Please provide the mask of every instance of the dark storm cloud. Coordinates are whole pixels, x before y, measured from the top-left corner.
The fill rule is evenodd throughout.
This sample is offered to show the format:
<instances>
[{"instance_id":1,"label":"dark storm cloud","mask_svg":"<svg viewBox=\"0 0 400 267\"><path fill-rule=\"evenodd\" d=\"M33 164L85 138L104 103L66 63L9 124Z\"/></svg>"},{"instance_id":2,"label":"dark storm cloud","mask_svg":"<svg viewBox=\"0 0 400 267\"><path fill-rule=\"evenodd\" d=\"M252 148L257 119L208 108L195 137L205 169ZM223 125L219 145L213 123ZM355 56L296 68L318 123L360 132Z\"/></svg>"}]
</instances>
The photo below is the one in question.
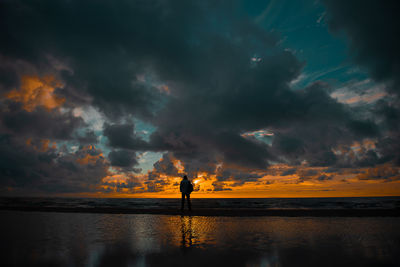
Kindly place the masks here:
<instances>
[{"instance_id":1,"label":"dark storm cloud","mask_svg":"<svg viewBox=\"0 0 400 267\"><path fill-rule=\"evenodd\" d=\"M400 93L400 40L398 37L400 33L398 14L398 1L393 0L383 1L376 1L372 0L366 1L360 0L346 1L324 0L327 8L329 25L332 30L337 33L342 33L344 32L350 45L350 54L358 64L367 68L376 80L390 83L389 90L398 94Z\"/></svg>"},{"instance_id":2,"label":"dark storm cloud","mask_svg":"<svg viewBox=\"0 0 400 267\"><path fill-rule=\"evenodd\" d=\"M138 172L141 170L133 168L134 166L138 164L137 157L135 152L130 150L126 150L122 149L123 150L115 150L111 151L108 155L108 159L109 159L112 166L119 167L123 169L125 171L133 171Z\"/></svg>"},{"instance_id":3,"label":"dark storm cloud","mask_svg":"<svg viewBox=\"0 0 400 267\"><path fill-rule=\"evenodd\" d=\"M0 101L0 131L3 133L12 134L14 137L26 139L31 138L71 141L75 143L86 144L94 144L98 142L97 137L93 131L85 128L87 125L81 117L74 116L72 110L67 110L63 111L59 109L48 110L39 106L31 111L25 110L21 104L6 100Z\"/></svg>"},{"instance_id":4,"label":"dark storm cloud","mask_svg":"<svg viewBox=\"0 0 400 267\"><path fill-rule=\"evenodd\" d=\"M400 110L399 101L395 102L396 101L392 102L391 103L383 100L380 100L376 105L374 111L379 117L383 122L381 126L383 128L389 131L395 132L399 132L400 130L400 124L398 123L400 120Z\"/></svg>"},{"instance_id":5,"label":"dark storm cloud","mask_svg":"<svg viewBox=\"0 0 400 267\"><path fill-rule=\"evenodd\" d=\"M0 54L0 61L3 63L0 63L0 92L3 92L7 90L6 88L11 88L17 84L18 84L19 80L19 78L16 72L11 68L4 63L4 59Z\"/></svg>"},{"instance_id":6,"label":"dark storm cloud","mask_svg":"<svg viewBox=\"0 0 400 267\"><path fill-rule=\"evenodd\" d=\"M233 180L235 180L239 182L251 181L255 181L263 176L263 175L258 174L256 173L252 173L251 170L241 170L225 168L220 168L216 173L216 177L218 181Z\"/></svg>"},{"instance_id":7,"label":"dark storm cloud","mask_svg":"<svg viewBox=\"0 0 400 267\"><path fill-rule=\"evenodd\" d=\"M30 112L18 108L14 109L8 105L9 109L0 115L3 131L9 131L15 135L24 136L27 138L32 137L56 139L61 140L69 140L74 139L74 134L77 129L85 124L81 118L73 116L71 112L61 113L57 111L49 112L40 108ZM82 137L82 141L89 141L85 138L93 139L93 138L89 132Z\"/></svg>"},{"instance_id":8,"label":"dark storm cloud","mask_svg":"<svg viewBox=\"0 0 400 267\"><path fill-rule=\"evenodd\" d=\"M328 166L336 163L336 158L331 149L341 143L350 144L354 139L379 135L376 125L372 122L361 120L352 115L351 110L330 98L327 84L317 83L297 92L290 90L289 83L300 74L303 64L296 59L293 54L278 47L276 36L257 27L244 19L238 28L233 28L239 24L227 17L228 25L224 29L229 35L211 30L200 33L192 43L185 45L185 51L191 55L183 59L178 57L171 61L172 66L165 68L158 64L154 66L160 78L167 81L172 96L157 117L152 121L158 128L150 138L150 146L155 150L168 150L173 152L189 172L207 171L213 173L218 162L249 168L265 169L269 165L269 161L279 161L282 156L291 163L297 163L305 158L312 166ZM239 134L266 127L276 129L276 136L271 149L265 144L254 139L245 139Z\"/></svg>"},{"instance_id":9,"label":"dark storm cloud","mask_svg":"<svg viewBox=\"0 0 400 267\"><path fill-rule=\"evenodd\" d=\"M291 169L289 169L284 171L279 175L281 176L285 176L292 175L296 173L297 169L293 168Z\"/></svg>"},{"instance_id":10,"label":"dark storm cloud","mask_svg":"<svg viewBox=\"0 0 400 267\"><path fill-rule=\"evenodd\" d=\"M399 118L400 71L400 40L398 37L400 33L398 14L398 5L397 1L338 1L324 0L328 13L328 21L332 31L339 34L344 33L350 45L350 49L349 53L356 63L367 69L374 79L377 81L386 83L386 88L390 93L394 93L398 98L387 101L381 100L374 109L374 112L381 122L379 127L385 132L385 136L378 141L377 148L381 158L375 161L377 163L391 161L398 165L400 164L400 154L397 148L400 122ZM352 125L364 131L372 133L376 131L367 124L363 124L356 123ZM371 159L376 157L370 153L370 157L369 164L372 163ZM395 148L391 147L393 144Z\"/></svg>"},{"instance_id":11,"label":"dark storm cloud","mask_svg":"<svg viewBox=\"0 0 400 267\"><path fill-rule=\"evenodd\" d=\"M92 130L86 130L83 135L77 135L77 140L78 140L80 144L96 144L98 142L98 138L94 131Z\"/></svg>"},{"instance_id":12,"label":"dark storm cloud","mask_svg":"<svg viewBox=\"0 0 400 267\"><path fill-rule=\"evenodd\" d=\"M400 133L398 132L397 132L384 138L380 139L377 145L377 151L382 155L380 161L380 163L382 163L390 161L397 165L398 166L400 166Z\"/></svg>"},{"instance_id":13,"label":"dark storm cloud","mask_svg":"<svg viewBox=\"0 0 400 267\"><path fill-rule=\"evenodd\" d=\"M103 134L108 138L109 146L116 148L124 148L138 150L144 150L148 147L147 143L140 138L135 135L134 128L134 123L128 124L111 124L105 123L103 127Z\"/></svg>"},{"instance_id":14,"label":"dark storm cloud","mask_svg":"<svg viewBox=\"0 0 400 267\"><path fill-rule=\"evenodd\" d=\"M329 176L325 174L320 175L317 179L319 181L321 181L332 180L332 176Z\"/></svg>"},{"instance_id":15,"label":"dark storm cloud","mask_svg":"<svg viewBox=\"0 0 400 267\"><path fill-rule=\"evenodd\" d=\"M0 44L0 53L10 58L26 60L40 69L51 69L53 64L48 56L62 60L72 71L62 71L63 80L68 82L67 87L76 88L92 97L95 104L110 115L119 115L125 111L134 112L143 116L149 116L151 112L146 108L153 103L155 97L149 89L144 85L136 83L136 64L140 61L146 61L144 50L151 51L161 45L160 35L153 38L151 32L157 31L154 27L161 24L151 20L161 18L162 7L143 2L122 2L117 5L107 1L90 2L72 1L66 1L56 2L52 1L36 2L27 1L11 2L1 2L1 30L4 42Z\"/></svg>"},{"instance_id":16,"label":"dark storm cloud","mask_svg":"<svg viewBox=\"0 0 400 267\"><path fill-rule=\"evenodd\" d=\"M378 141L377 146L377 151L381 156L380 163L391 161L398 166L400 166L400 105L400 101L398 100L390 102L384 101L379 101L375 108L375 112L380 120L382 121L381 126L385 131L385 136Z\"/></svg>"},{"instance_id":17,"label":"dark storm cloud","mask_svg":"<svg viewBox=\"0 0 400 267\"><path fill-rule=\"evenodd\" d=\"M359 120L360 121L351 120L350 122L349 120L347 127L351 129L354 133L358 134L361 137L377 137L379 134L379 129L377 124L370 120L363 121Z\"/></svg>"},{"instance_id":18,"label":"dark storm cloud","mask_svg":"<svg viewBox=\"0 0 400 267\"><path fill-rule=\"evenodd\" d=\"M356 113L350 108L343 104L337 102L328 95L329 89L328 85L323 83L318 82L296 92L297 98L293 111L296 115L296 120L285 121L288 123L276 128L277 132L274 137L271 150L277 155L281 155L290 164L300 165L304 159L310 166L331 166L337 164L339 159L338 156L333 153L333 149L341 145L350 146L355 140L359 140L368 137L378 137L380 133L378 126L372 121L358 118Z\"/></svg>"},{"instance_id":19,"label":"dark storm cloud","mask_svg":"<svg viewBox=\"0 0 400 267\"><path fill-rule=\"evenodd\" d=\"M172 153L168 153L164 154L161 160L156 162L154 165L154 171L161 174L165 174L173 176L178 176L178 170L174 164L174 160L176 160L173 155Z\"/></svg>"},{"instance_id":20,"label":"dark storm cloud","mask_svg":"<svg viewBox=\"0 0 400 267\"><path fill-rule=\"evenodd\" d=\"M351 144L353 140L380 135L374 123L357 117L352 110L329 97L329 85L318 82L299 90L293 91L289 84L300 75L305 64L297 59L294 54L279 45L279 36L258 26L242 12L236 1L126 1L119 2L101 1L92 2L79 1L7 1L0 4L0 30L4 41L0 42L0 55L9 62L22 61L25 67L0 68L1 90L11 90L21 74L32 68L39 74L52 72L66 85L56 93L66 98L67 107L92 104L107 117L102 131L113 151L108 156L114 166L127 167L136 163L135 151L168 151L162 161L157 162L149 176L149 191L156 191L160 188L156 181L159 173L178 174L173 160L180 160L187 173L194 177L200 171L217 174L224 171L237 181L257 179L250 170L263 170L272 162L300 163L305 159L311 166L331 166L338 161L332 149L340 144ZM73 139L73 129L80 127L78 120L69 113L59 114L51 121L51 115L43 113L44 122L37 122L47 136L60 139ZM4 115L3 124L17 136L20 132L36 134L35 114L19 111ZM132 117L139 118L157 127L147 142L136 135ZM245 138L241 134L267 128L275 133L272 146L253 138ZM95 137L89 131L81 141L87 142ZM47 129L46 125L58 125L53 129ZM217 171L220 162L223 166Z\"/></svg>"},{"instance_id":21,"label":"dark storm cloud","mask_svg":"<svg viewBox=\"0 0 400 267\"><path fill-rule=\"evenodd\" d=\"M227 59L238 63L224 65L224 76L215 77L216 83L200 89L198 84L176 85L187 89L184 93L171 100L155 121L159 128L150 138L151 143L172 151L177 151L184 155L178 157L186 164L189 160L182 151L191 151L197 154L207 150L210 160L220 159L229 164L262 169L267 167L269 161L279 160L279 156L292 155L292 159L299 159L306 155L312 165L326 166L335 163L335 155L330 150L344 138L347 144L353 139L365 135L370 136L378 134L373 123L365 122L354 117L350 110L327 95L327 85L320 83L316 83L302 90L292 91L287 84L298 75L302 66L291 54L265 43L272 51L272 55L264 55L259 63L255 66L245 61L235 57L238 53L227 53ZM271 153L266 144L255 139L242 138L241 133L268 127L277 130ZM219 66L224 63L219 61L217 57L209 68L216 72L220 71ZM248 46L241 48L242 52L248 50ZM370 127L361 127L365 124Z\"/></svg>"},{"instance_id":22,"label":"dark storm cloud","mask_svg":"<svg viewBox=\"0 0 400 267\"><path fill-rule=\"evenodd\" d=\"M225 184L220 182L213 182L212 185L213 187L213 191L230 191L233 189L226 187L225 188Z\"/></svg>"},{"instance_id":23,"label":"dark storm cloud","mask_svg":"<svg viewBox=\"0 0 400 267\"><path fill-rule=\"evenodd\" d=\"M17 139L9 135L0 135L0 153L2 156L0 163L0 189L3 194L13 193L5 191L8 187L17 192L21 190L25 193L40 192L56 193L63 192L76 192L89 191L93 190L101 183L101 179L106 176L108 165L100 151L93 147L82 146L75 152L68 152L62 148L58 149L53 147L40 146L36 147L34 141L28 146L24 140ZM24 191L29 188L30 192Z\"/></svg>"}]
</instances>

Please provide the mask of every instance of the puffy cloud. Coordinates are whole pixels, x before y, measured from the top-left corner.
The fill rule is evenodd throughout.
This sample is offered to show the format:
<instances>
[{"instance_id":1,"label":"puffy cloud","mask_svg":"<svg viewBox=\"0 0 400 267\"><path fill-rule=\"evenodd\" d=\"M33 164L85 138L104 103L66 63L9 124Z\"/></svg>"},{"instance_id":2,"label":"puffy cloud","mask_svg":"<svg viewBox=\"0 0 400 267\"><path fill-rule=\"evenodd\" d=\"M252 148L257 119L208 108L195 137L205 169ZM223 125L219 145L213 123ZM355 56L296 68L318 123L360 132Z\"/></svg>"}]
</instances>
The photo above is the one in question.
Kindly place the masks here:
<instances>
[{"instance_id":1,"label":"puffy cloud","mask_svg":"<svg viewBox=\"0 0 400 267\"><path fill-rule=\"evenodd\" d=\"M385 165L380 165L373 168L369 168L365 171L357 175L357 178L361 180L378 180L387 182L392 181L400 180L400 169L397 167L387 164L383 164Z\"/></svg>"},{"instance_id":2,"label":"puffy cloud","mask_svg":"<svg viewBox=\"0 0 400 267\"><path fill-rule=\"evenodd\" d=\"M228 187L226 187L224 183L218 182L214 182L212 183L213 189L213 191L231 191L232 189Z\"/></svg>"},{"instance_id":3,"label":"puffy cloud","mask_svg":"<svg viewBox=\"0 0 400 267\"><path fill-rule=\"evenodd\" d=\"M111 174L107 176L102 179L102 185L100 190L107 193L113 192L122 193L133 193L142 192L146 190L143 188L143 183L137 176L127 173L129 174Z\"/></svg>"},{"instance_id":4,"label":"puffy cloud","mask_svg":"<svg viewBox=\"0 0 400 267\"><path fill-rule=\"evenodd\" d=\"M55 89L63 85L52 76L46 76L41 78L34 76L24 76L20 79L22 79L21 86L19 90L15 89L12 90L5 95L7 98L13 101L22 103L24 109L29 112L33 111L37 106L42 106L49 111L60 106L65 102L65 98L59 97L54 94Z\"/></svg>"},{"instance_id":5,"label":"puffy cloud","mask_svg":"<svg viewBox=\"0 0 400 267\"><path fill-rule=\"evenodd\" d=\"M398 140L399 111L400 70L399 37L399 29L396 9L397 5L397 1L347 1L349 2L325 0L324 2L327 8L327 20L332 31L337 34L344 34L350 46L350 54L353 60L360 66L366 69L375 80L384 84L384 89L393 96L384 98L378 101L373 110L372 116L377 116L379 121L379 127L384 134L377 144L377 149L380 155L380 159L375 162L379 164L386 161L392 161L396 164L399 164L399 150L390 148L387 144L391 142L395 147ZM374 134L376 131L375 126L367 125L370 123L353 123L353 126L356 131L361 130L367 134ZM381 90L377 94L369 96L365 100L374 100L378 95L385 93ZM363 93L369 94L365 89Z\"/></svg>"},{"instance_id":6,"label":"puffy cloud","mask_svg":"<svg viewBox=\"0 0 400 267\"><path fill-rule=\"evenodd\" d=\"M0 153L3 159L0 165L1 176L0 183L2 192L7 189L12 191L31 194L36 193L84 192L97 190L101 183L101 179L107 175L108 165L101 152L93 146L82 146L75 152L69 152L62 146L60 147L53 143L50 147L48 139L40 141L32 140L25 142L9 135L1 135L0 142Z\"/></svg>"},{"instance_id":7,"label":"puffy cloud","mask_svg":"<svg viewBox=\"0 0 400 267\"><path fill-rule=\"evenodd\" d=\"M2 113L0 116L2 131L10 133L20 136L55 139L66 140L74 139L75 134L77 129L85 125L82 119L74 116L71 112L67 112L63 113L59 111L49 112L40 108L30 112L20 108L11 106L9 110L3 110L8 107L3 108Z\"/></svg>"},{"instance_id":8,"label":"puffy cloud","mask_svg":"<svg viewBox=\"0 0 400 267\"><path fill-rule=\"evenodd\" d=\"M174 157L172 153L165 153L162 158L154 164L154 170L153 174L156 173L163 174L171 176L179 176L179 173L182 172L181 165L180 167L180 162Z\"/></svg>"}]
</instances>

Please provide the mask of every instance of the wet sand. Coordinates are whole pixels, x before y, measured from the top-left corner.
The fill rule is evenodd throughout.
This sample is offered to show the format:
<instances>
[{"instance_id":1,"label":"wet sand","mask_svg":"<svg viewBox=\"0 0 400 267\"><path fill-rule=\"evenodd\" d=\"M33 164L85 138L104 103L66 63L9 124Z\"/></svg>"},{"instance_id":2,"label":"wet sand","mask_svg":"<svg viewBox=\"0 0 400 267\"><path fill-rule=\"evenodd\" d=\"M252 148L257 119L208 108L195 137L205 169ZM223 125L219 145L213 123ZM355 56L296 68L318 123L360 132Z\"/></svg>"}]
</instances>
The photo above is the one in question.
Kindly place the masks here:
<instances>
[{"instance_id":1,"label":"wet sand","mask_svg":"<svg viewBox=\"0 0 400 267\"><path fill-rule=\"evenodd\" d=\"M7 211L2 210L0 214L0 246L2 266L172 266L397 266L400 261L400 217L293 217L266 216L252 217L229 217L173 215L89 213L78 213Z\"/></svg>"}]
</instances>

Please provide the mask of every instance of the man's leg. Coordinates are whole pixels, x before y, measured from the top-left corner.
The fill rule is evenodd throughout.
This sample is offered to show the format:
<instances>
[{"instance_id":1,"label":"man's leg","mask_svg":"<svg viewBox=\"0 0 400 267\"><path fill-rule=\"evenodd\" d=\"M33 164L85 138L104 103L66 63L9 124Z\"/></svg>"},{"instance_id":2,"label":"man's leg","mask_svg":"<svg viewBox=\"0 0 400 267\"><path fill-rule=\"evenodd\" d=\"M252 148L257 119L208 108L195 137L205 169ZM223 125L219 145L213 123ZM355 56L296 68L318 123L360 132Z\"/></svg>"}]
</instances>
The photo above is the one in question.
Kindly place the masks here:
<instances>
[{"instance_id":1,"label":"man's leg","mask_svg":"<svg viewBox=\"0 0 400 267\"><path fill-rule=\"evenodd\" d=\"M185 195L186 194L182 193L181 204L181 210L185 209L184 208Z\"/></svg>"},{"instance_id":2,"label":"man's leg","mask_svg":"<svg viewBox=\"0 0 400 267\"><path fill-rule=\"evenodd\" d=\"M191 210L191 206L190 193L189 193L187 194L186 194L188 203L188 207L190 211Z\"/></svg>"}]
</instances>

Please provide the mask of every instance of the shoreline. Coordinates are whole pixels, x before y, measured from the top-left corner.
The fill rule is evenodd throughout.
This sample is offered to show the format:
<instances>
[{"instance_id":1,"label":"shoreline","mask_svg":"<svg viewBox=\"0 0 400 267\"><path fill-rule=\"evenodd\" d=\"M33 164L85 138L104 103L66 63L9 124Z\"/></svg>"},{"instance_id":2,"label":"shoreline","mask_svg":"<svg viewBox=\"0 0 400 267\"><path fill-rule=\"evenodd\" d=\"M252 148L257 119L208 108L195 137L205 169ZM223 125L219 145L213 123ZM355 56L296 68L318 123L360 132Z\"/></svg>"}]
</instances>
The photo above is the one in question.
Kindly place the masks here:
<instances>
[{"instance_id":1,"label":"shoreline","mask_svg":"<svg viewBox=\"0 0 400 267\"><path fill-rule=\"evenodd\" d=\"M81 213L92 213L115 214L142 214L165 215L179 215L202 216L206 216L217 217L221 216L230 217L257 217L261 216L298 217L400 217L400 209L245 209L241 208L235 209L210 209L204 208L194 209L191 211L186 210L182 211L177 208L158 208L150 209L103 207L86 208L82 207L30 207L24 206L6 207L0 207L0 211L16 211L39 212Z\"/></svg>"}]
</instances>

